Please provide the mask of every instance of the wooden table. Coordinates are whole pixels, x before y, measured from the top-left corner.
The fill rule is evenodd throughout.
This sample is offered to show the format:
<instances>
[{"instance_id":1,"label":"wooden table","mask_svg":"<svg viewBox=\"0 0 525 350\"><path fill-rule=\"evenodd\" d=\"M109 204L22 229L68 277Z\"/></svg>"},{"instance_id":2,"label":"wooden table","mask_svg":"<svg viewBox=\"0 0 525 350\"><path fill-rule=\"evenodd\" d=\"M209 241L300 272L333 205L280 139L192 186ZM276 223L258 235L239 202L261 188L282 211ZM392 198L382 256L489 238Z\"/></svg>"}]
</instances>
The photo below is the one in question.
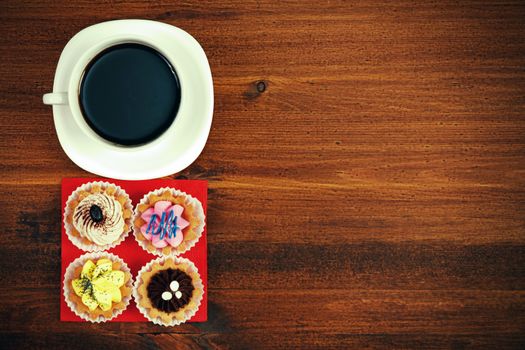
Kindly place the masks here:
<instances>
[{"instance_id":1,"label":"wooden table","mask_svg":"<svg viewBox=\"0 0 525 350\"><path fill-rule=\"evenodd\" d=\"M219 349L410 348L414 349L525 348L525 5L520 2L391 1L270 2L246 1L181 3L120 1L3 1L0 5L0 192L1 223L0 248L0 336L2 348L108 348ZM52 89L54 70L62 48L75 33L90 24L118 18L142 18L162 21L184 28L199 40L207 54L213 71L216 102L213 125L206 149L194 164L171 177L209 180L209 322L166 329L150 324L107 324L63 323L59 322L60 267L60 182L63 177L90 176L65 157L55 136L51 109L40 102L42 94Z\"/></svg>"}]
</instances>

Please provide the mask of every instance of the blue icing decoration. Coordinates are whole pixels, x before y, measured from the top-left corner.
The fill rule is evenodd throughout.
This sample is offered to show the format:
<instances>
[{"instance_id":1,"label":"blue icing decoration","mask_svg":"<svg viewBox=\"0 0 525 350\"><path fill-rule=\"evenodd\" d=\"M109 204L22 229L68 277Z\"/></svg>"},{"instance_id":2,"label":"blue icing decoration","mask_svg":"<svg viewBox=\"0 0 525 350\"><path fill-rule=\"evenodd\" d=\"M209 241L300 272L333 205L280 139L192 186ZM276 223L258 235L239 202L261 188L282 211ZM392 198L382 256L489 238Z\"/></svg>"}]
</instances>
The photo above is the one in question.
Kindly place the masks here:
<instances>
[{"instance_id":1,"label":"blue icing decoration","mask_svg":"<svg viewBox=\"0 0 525 350\"><path fill-rule=\"evenodd\" d=\"M173 211L170 211L169 215L166 219L166 212L162 213L159 225L156 224L158 217L157 213L152 215L146 231L147 234L156 235L160 235L159 239L162 240L168 234L168 239L176 236L176 233L178 229L177 222L177 216L174 215Z\"/></svg>"}]
</instances>

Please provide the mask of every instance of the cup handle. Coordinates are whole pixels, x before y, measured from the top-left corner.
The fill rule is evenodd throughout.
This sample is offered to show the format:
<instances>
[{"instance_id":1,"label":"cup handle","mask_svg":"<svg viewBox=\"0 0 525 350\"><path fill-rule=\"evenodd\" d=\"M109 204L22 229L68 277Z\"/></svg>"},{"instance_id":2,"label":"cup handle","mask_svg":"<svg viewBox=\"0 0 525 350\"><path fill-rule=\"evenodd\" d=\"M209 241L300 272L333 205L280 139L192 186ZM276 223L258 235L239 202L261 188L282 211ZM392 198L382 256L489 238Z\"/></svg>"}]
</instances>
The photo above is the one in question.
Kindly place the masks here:
<instances>
[{"instance_id":1,"label":"cup handle","mask_svg":"<svg viewBox=\"0 0 525 350\"><path fill-rule=\"evenodd\" d=\"M61 92L59 93L48 93L43 95L43 103L47 105L67 105L68 103L68 96L67 92Z\"/></svg>"}]
</instances>

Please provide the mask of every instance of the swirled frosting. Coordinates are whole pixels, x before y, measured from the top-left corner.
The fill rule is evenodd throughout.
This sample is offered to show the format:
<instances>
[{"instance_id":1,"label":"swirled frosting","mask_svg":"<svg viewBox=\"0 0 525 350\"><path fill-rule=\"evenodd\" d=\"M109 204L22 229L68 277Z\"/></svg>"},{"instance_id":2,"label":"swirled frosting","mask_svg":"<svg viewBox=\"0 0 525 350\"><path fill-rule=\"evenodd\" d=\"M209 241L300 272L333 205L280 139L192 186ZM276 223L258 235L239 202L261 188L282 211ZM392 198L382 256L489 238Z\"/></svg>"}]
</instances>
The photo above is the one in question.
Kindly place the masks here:
<instances>
[{"instance_id":1,"label":"swirled frosting","mask_svg":"<svg viewBox=\"0 0 525 350\"><path fill-rule=\"evenodd\" d=\"M194 287L192 283L192 278L182 270L169 268L165 270L161 270L151 277L151 279L147 287L148 297L151 301L152 305L159 310L169 313L177 311L189 303L193 293Z\"/></svg>"},{"instance_id":2,"label":"swirled frosting","mask_svg":"<svg viewBox=\"0 0 525 350\"><path fill-rule=\"evenodd\" d=\"M122 207L118 201L108 195L100 193L96 193L88 196L81 201L74 210L73 219L73 225L81 235L98 245L105 245L114 242L122 233L124 229L124 223ZM92 207L98 207L102 213L102 217L94 219Z\"/></svg>"}]
</instances>

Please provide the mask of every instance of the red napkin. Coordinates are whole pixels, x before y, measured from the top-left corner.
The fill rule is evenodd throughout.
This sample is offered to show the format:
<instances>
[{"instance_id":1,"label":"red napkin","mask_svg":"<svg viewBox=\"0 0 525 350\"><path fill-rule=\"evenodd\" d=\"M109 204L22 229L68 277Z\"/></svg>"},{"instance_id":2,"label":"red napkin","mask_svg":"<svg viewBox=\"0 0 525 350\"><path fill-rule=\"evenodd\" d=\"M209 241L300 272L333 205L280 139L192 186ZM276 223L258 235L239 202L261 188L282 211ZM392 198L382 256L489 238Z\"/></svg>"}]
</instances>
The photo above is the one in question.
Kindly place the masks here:
<instances>
[{"instance_id":1,"label":"red napkin","mask_svg":"<svg viewBox=\"0 0 525 350\"><path fill-rule=\"evenodd\" d=\"M119 186L128 193L134 206L141 200L144 195L150 191L163 187L172 187L186 192L201 201L205 215L207 210L207 181L197 180L166 180L162 179L139 181L126 181L98 178L63 178L62 183L62 221L67 197L79 186L85 183L93 181L107 181ZM204 287L204 295L199 310L188 322L205 322L207 318L207 251L206 234L207 230L206 225L201 237L195 246L181 256L191 260L198 268ZM123 259L130 268L134 278L142 266L157 257L143 250L135 240L134 236L131 232L125 241L109 251ZM63 289L63 276L68 265L74 260L85 253L72 244L65 232L64 226L62 223L61 244L61 284ZM146 318L139 312L133 298L128 307L122 314L109 322L149 322ZM62 288L61 290L60 313L60 321L69 321L86 322L73 313L66 304Z\"/></svg>"}]
</instances>

